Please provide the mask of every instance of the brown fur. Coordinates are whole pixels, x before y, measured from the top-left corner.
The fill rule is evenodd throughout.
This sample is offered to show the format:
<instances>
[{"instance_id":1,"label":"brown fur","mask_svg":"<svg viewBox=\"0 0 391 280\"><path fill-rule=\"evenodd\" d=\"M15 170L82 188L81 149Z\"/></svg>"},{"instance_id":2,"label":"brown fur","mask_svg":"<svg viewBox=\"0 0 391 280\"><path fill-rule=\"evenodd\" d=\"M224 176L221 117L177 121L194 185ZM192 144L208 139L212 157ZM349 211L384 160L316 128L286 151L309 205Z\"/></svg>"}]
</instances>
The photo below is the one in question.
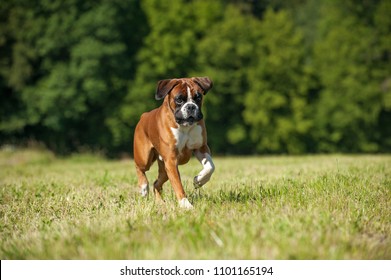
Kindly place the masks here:
<instances>
[{"instance_id":1,"label":"brown fur","mask_svg":"<svg viewBox=\"0 0 391 280\"><path fill-rule=\"evenodd\" d=\"M210 154L210 150L207 144L207 135L204 120L200 120L196 124L202 128L202 143L199 147L195 147L192 150L185 146L180 152L176 146L176 140L171 129L180 127L175 120L173 110L175 107L174 97L179 94L186 94L187 87L191 88L191 93L198 92L205 94L212 87L212 82L207 78L185 78L181 79L164 80L159 82L156 94L157 99L164 98L163 104L159 107L149 112L142 114L139 122L136 127L134 137L134 158L138 179L138 184L140 188L144 185L148 185L148 181L145 172L149 170L154 161L158 160L159 175L153 186L155 195L157 199L161 199L162 186L169 179L175 192L177 199L180 200L186 197L180 177L178 169L178 165L184 164L188 162L193 152L197 150L201 152Z\"/></svg>"}]
</instances>

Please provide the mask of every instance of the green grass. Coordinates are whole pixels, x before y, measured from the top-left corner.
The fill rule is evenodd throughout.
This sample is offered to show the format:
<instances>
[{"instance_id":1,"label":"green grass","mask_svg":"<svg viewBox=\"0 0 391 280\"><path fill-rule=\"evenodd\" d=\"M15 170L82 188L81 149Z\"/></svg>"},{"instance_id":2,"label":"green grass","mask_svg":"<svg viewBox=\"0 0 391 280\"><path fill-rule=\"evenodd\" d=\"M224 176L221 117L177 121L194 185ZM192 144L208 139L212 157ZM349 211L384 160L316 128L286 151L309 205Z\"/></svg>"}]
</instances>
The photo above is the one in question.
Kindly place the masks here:
<instances>
[{"instance_id":1,"label":"green grass","mask_svg":"<svg viewBox=\"0 0 391 280\"><path fill-rule=\"evenodd\" d=\"M192 212L179 209L169 182L164 187L165 205L155 203L153 198L143 199L138 195L133 162L129 160L109 161L96 156L83 155L60 159L47 152L1 150L0 158L0 259L391 259L391 155L361 156L329 155L325 156L275 157L237 157L215 158L216 171L211 181L198 192L192 189L192 179L202 168L196 160L180 168L186 191L195 208ZM151 183L156 178L157 165L148 174Z\"/></svg>"}]
</instances>

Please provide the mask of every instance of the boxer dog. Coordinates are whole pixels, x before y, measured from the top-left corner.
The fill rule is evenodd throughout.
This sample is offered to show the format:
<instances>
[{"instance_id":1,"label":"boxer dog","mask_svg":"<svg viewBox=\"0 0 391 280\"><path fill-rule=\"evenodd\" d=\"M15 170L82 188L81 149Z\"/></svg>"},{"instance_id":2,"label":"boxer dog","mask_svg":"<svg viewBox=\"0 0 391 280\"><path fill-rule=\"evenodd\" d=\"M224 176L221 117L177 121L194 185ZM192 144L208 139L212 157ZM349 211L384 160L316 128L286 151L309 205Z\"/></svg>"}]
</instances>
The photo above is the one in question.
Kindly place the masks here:
<instances>
[{"instance_id":1,"label":"boxer dog","mask_svg":"<svg viewBox=\"0 0 391 280\"><path fill-rule=\"evenodd\" d=\"M207 143L207 134L201 110L204 96L212 87L212 81L207 77L196 77L192 78L170 79L158 81L155 97L157 101L165 98L161 106L149 112L142 114L134 132L134 158L140 191L141 195L145 197L149 192L149 184L145 172L149 170L154 161L158 161L158 177L152 186L156 199L162 200L162 186L168 179L174 190L180 206L189 209L194 207L186 197L178 169L178 165L186 164L193 153L200 162L203 168L193 180L194 188L199 188L209 181L215 168L211 157L211 153Z\"/></svg>"}]
</instances>

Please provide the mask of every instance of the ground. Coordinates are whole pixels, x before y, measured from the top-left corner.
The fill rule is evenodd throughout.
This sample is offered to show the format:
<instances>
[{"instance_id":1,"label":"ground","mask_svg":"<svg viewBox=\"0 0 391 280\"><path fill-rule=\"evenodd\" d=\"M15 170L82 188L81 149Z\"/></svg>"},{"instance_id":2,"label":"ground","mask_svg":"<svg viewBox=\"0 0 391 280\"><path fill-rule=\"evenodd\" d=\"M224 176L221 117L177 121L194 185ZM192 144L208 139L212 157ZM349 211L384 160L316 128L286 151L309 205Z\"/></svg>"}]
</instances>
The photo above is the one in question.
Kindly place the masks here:
<instances>
[{"instance_id":1,"label":"ground","mask_svg":"<svg viewBox=\"0 0 391 280\"><path fill-rule=\"evenodd\" d=\"M196 158L180 169L186 192L195 209L188 211L179 208L170 184L164 184L165 205L156 203L151 195L148 199L141 198L138 192L134 167L132 160L108 160L92 155L76 155L65 158L59 158L46 151L3 149L0 154L0 259L391 259L391 155L344 155L249 157L214 157L216 169L211 181L199 191L194 190L192 184L193 177L202 169ZM150 182L154 181L158 167L154 165L148 175Z\"/></svg>"}]
</instances>

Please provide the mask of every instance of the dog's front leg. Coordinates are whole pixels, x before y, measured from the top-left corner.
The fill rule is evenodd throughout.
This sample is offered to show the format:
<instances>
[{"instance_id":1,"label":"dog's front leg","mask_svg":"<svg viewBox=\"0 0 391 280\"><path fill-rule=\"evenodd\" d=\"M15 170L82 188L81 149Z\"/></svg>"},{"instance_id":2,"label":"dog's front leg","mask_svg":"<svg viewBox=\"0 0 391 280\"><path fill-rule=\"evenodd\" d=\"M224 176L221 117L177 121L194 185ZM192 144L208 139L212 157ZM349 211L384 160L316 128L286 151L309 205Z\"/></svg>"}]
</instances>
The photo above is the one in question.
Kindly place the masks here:
<instances>
[{"instance_id":1,"label":"dog's front leg","mask_svg":"<svg viewBox=\"0 0 391 280\"><path fill-rule=\"evenodd\" d=\"M194 177L194 187L197 188L201 187L210 180L211 177L215 169L215 167L210 154L209 148L205 148L207 149L200 149L195 151L194 153L196 157L200 162L202 164L203 168L198 175Z\"/></svg>"},{"instance_id":2,"label":"dog's front leg","mask_svg":"<svg viewBox=\"0 0 391 280\"><path fill-rule=\"evenodd\" d=\"M177 160L175 159L170 159L165 162L165 166L167 174L173 188L178 200L180 207L184 208L189 209L193 208L192 204L190 203L186 197L181 180L178 168Z\"/></svg>"}]
</instances>

